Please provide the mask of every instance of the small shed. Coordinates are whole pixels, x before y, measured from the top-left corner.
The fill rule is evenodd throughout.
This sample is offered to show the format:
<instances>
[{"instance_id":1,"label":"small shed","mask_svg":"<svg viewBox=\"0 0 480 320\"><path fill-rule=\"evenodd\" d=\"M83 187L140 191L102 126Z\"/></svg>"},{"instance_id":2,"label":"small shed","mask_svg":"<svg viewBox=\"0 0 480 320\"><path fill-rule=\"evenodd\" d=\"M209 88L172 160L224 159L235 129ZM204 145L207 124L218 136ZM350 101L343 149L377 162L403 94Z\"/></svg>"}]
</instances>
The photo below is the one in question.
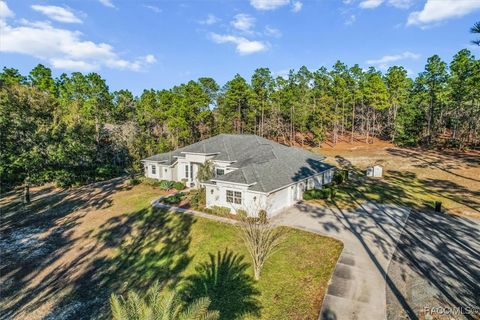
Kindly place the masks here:
<instances>
[{"instance_id":1,"label":"small shed","mask_svg":"<svg viewBox=\"0 0 480 320\"><path fill-rule=\"evenodd\" d=\"M382 177L383 173L383 166L376 164L377 165L370 166L367 168L366 175L369 177Z\"/></svg>"}]
</instances>

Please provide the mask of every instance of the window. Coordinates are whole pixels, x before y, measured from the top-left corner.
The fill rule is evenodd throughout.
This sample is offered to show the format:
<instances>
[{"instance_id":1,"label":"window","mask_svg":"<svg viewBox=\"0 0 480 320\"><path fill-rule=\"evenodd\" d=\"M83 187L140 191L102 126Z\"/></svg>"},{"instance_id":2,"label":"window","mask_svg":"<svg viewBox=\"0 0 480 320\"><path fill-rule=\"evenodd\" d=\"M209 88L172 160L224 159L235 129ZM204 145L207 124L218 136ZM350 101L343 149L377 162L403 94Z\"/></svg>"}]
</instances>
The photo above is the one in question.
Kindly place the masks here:
<instances>
[{"instance_id":1,"label":"window","mask_svg":"<svg viewBox=\"0 0 480 320\"><path fill-rule=\"evenodd\" d=\"M216 171L216 176L220 176L225 174L225 170L220 168L217 168Z\"/></svg>"},{"instance_id":2,"label":"window","mask_svg":"<svg viewBox=\"0 0 480 320\"><path fill-rule=\"evenodd\" d=\"M187 178L188 180L189 176L189 165L185 165L185 178Z\"/></svg>"},{"instance_id":3,"label":"window","mask_svg":"<svg viewBox=\"0 0 480 320\"><path fill-rule=\"evenodd\" d=\"M156 173L156 165L152 165L151 168L151 172L154 176Z\"/></svg>"},{"instance_id":4,"label":"window","mask_svg":"<svg viewBox=\"0 0 480 320\"><path fill-rule=\"evenodd\" d=\"M226 200L228 203L241 204L242 202L242 193L237 191L230 190L226 190Z\"/></svg>"}]
</instances>

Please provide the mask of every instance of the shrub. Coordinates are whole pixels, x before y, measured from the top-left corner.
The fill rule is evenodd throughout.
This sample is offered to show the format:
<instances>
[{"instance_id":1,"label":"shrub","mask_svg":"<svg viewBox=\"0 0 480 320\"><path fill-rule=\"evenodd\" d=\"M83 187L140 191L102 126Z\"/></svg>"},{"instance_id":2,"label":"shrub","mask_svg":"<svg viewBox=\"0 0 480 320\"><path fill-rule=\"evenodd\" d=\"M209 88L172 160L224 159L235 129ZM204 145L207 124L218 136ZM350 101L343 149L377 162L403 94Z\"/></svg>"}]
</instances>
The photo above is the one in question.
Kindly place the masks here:
<instances>
[{"instance_id":1,"label":"shrub","mask_svg":"<svg viewBox=\"0 0 480 320\"><path fill-rule=\"evenodd\" d=\"M169 190L173 188L175 183L174 181L162 180L161 180L158 185L162 190Z\"/></svg>"},{"instance_id":2,"label":"shrub","mask_svg":"<svg viewBox=\"0 0 480 320\"><path fill-rule=\"evenodd\" d=\"M158 187L160 183L158 180L151 178L145 177L141 177L143 178L140 178L141 183L154 187Z\"/></svg>"},{"instance_id":3,"label":"shrub","mask_svg":"<svg viewBox=\"0 0 480 320\"><path fill-rule=\"evenodd\" d=\"M237 211L236 209L236 214L239 218L243 219L248 217L248 213L247 211L242 209L238 209Z\"/></svg>"},{"instance_id":4,"label":"shrub","mask_svg":"<svg viewBox=\"0 0 480 320\"><path fill-rule=\"evenodd\" d=\"M73 185L77 182L77 178L75 174L70 172L66 170L61 170L56 173L55 182L56 186L62 188L64 188L69 187Z\"/></svg>"},{"instance_id":5,"label":"shrub","mask_svg":"<svg viewBox=\"0 0 480 320\"><path fill-rule=\"evenodd\" d=\"M329 196L329 188L325 188L321 189L316 189L308 190L304 192L303 197L304 200L323 199L327 199Z\"/></svg>"},{"instance_id":6,"label":"shrub","mask_svg":"<svg viewBox=\"0 0 480 320\"><path fill-rule=\"evenodd\" d=\"M229 214L230 214L231 209L227 207L217 206L212 206L212 207L204 209L204 212L215 215L222 216L226 216Z\"/></svg>"},{"instance_id":7,"label":"shrub","mask_svg":"<svg viewBox=\"0 0 480 320\"><path fill-rule=\"evenodd\" d=\"M205 188L201 188L199 189L194 189L189 192L189 196L190 202L193 208L201 208L205 207L206 203L206 192Z\"/></svg>"},{"instance_id":8,"label":"shrub","mask_svg":"<svg viewBox=\"0 0 480 320\"><path fill-rule=\"evenodd\" d=\"M173 188L177 190L181 190L185 189L185 184L181 182L176 182L173 184Z\"/></svg>"},{"instance_id":9,"label":"shrub","mask_svg":"<svg viewBox=\"0 0 480 320\"><path fill-rule=\"evenodd\" d=\"M137 178L132 178L134 179L130 179L126 180L126 184L130 186L134 186L139 184L140 182L141 184L141 180Z\"/></svg>"},{"instance_id":10,"label":"shrub","mask_svg":"<svg viewBox=\"0 0 480 320\"><path fill-rule=\"evenodd\" d=\"M337 191L337 190L333 185L330 189L329 187L330 194L329 195L330 200L333 200L335 198Z\"/></svg>"},{"instance_id":11,"label":"shrub","mask_svg":"<svg viewBox=\"0 0 480 320\"><path fill-rule=\"evenodd\" d=\"M178 193L163 199L162 202L166 203L167 204L176 204L180 203L184 196L184 193L180 192Z\"/></svg>"},{"instance_id":12,"label":"shrub","mask_svg":"<svg viewBox=\"0 0 480 320\"><path fill-rule=\"evenodd\" d=\"M97 180L102 180L111 178L116 176L120 174L119 169L117 166L109 165L106 165L95 168L95 175Z\"/></svg>"},{"instance_id":13,"label":"shrub","mask_svg":"<svg viewBox=\"0 0 480 320\"><path fill-rule=\"evenodd\" d=\"M333 182L336 184L342 184L346 179L347 181L348 175L348 171L346 170L336 170L333 177Z\"/></svg>"}]
</instances>

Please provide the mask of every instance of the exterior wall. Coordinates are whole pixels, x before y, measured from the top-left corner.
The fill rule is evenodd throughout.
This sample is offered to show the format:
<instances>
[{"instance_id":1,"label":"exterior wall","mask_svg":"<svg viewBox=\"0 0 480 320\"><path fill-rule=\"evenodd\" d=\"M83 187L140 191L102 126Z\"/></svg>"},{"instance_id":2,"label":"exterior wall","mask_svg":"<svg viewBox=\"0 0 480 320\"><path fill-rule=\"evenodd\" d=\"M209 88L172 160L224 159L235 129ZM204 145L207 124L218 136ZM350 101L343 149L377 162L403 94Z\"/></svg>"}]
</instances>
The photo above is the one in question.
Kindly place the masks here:
<instances>
[{"instance_id":1,"label":"exterior wall","mask_svg":"<svg viewBox=\"0 0 480 320\"><path fill-rule=\"evenodd\" d=\"M295 186L289 186L279 190L275 192L270 194L267 199L267 211L270 217L274 216L279 213L283 209L292 206L295 202L293 199L295 188Z\"/></svg>"},{"instance_id":2,"label":"exterior wall","mask_svg":"<svg viewBox=\"0 0 480 320\"><path fill-rule=\"evenodd\" d=\"M208 156L199 154L192 154L186 153L185 156L185 160L189 162L203 163L208 160L212 158L212 156Z\"/></svg>"},{"instance_id":3,"label":"exterior wall","mask_svg":"<svg viewBox=\"0 0 480 320\"><path fill-rule=\"evenodd\" d=\"M327 184L332 182L333 178L333 177L335 170L334 168L333 168L325 172L324 173L323 184Z\"/></svg>"},{"instance_id":4,"label":"exterior wall","mask_svg":"<svg viewBox=\"0 0 480 320\"><path fill-rule=\"evenodd\" d=\"M206 186L206 207L216 206L229 207L232 213L239 209L246 210L250 216L256 216L259 210L266 209L270 217L274 216L282 210L291 206L303 199L303 192L308 189L321 188L323 185L331 182L333 177L334 169L332 169L313 177L285 187L274 192L268 195L260 193L248 191L248 187L244 186L224 183L218 183L214 186L210 185ZM226 198L226 190L229 190L242 192L242 204L227 203Z\"/></svg>"},{"instance_id":5,"label":"exterior wall","mask_svg":"<svg viewBox=\"0 0 480 320\"><path fill-rule=\"evenodd\" d=\"M174 178L172 176L172 171L173 171L171 167L167 166L160 166L160 167L162 171L162 180L174 180Z\"/></svg>"},{"instance_id":6,"label":"exterior wall","mask_svg":"<svg viewBox=\"0 0 480 320\"><path fill-rule=\"evenodd\" d=\"M149 178L157 179L161 180L160 170L160 166L155 162L145 162L144 164L144 168L145 176ZM156 170L155 169L155 174L152 174L152 166L155 166Z\"/></svg>"},{"instance_id":7,"label":"exterior wall","mask_svg":"<svg viewBox=\"0 0 480 320\"><path fill-rule=\"evenodd\" d=\"M234 213L239 209L246 210L250 216L256 216L259 210L267 208L266 202L267 196L264 194L253 192L247 190L248 186L244 186L229 184L219 184L215 186L206 186L206 207L216 206L220 206L230 208L231 212ZM237 191L242 193L242 203L240 204L231 203L227 202L226 195L227 190Z\"/></svg>"},{"instance_id":8,"label":"exterior wall","mask_svg":"<svg viewBox=\"0 0 480 320\"><path fill-rule=\"evenodd\" d=\"M176 178L177 181L181 181L183 179L189 179L189 176L188 178L186 177L185 166L190 164L185 159L181 159L179 158L177 163L176 166L177 177Z\"/></svg>"},{"instance_id":9,"label":"exterior wall","mask_svg":"<svg viewBox=\"0 0 480 320\"><path fill-rule=\"evenodd\" d=\"M161 180L175 180L175 176L173 174L176 168L165 165L159 164L156 162L145 162L144 165L144 173L146 177ZM151 173L151 168L152 166L156 166L156 173L154 174Z\"/></svg>"}]
</instances>

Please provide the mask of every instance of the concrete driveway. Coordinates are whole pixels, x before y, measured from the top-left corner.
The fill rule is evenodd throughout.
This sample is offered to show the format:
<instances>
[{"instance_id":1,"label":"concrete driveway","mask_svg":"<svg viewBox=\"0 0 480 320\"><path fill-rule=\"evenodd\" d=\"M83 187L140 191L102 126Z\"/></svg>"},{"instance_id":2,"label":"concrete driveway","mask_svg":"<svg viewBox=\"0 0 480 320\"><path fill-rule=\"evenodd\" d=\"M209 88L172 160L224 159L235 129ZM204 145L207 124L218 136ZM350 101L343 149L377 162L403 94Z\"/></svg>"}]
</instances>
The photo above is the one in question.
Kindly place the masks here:
<instances>
[{"instance_id":1,"label":"concrete driveway","mask_svg":"<svg viewBox=\"0 0 480 320\"><path fill-rule=\"evenodd\" d=\"M431 212L421 212L413 211L410 215L400 238L388 269L388 276L394 286L387 288L387 318L393 320L409 318L416 319L420 313L428 313L443 319L480 319L480 220L453 215ZM448 308L458 311L447 316L439 317L442 310L432 312L425 308L432 310L437 307Z\"/></svg>"},{"instance_id":2,"label":"concrete driveway","mask_svg":"<svg viewBox=\"0 0 480 320\"><path fill-rule=\"evenodd\" d=\"M330 284L322 306L320 319L369 319L373 320L386 318L386 286L391 282L386 275L391 258L396 249L396 245L409 214L408 208L391 205L382 205L372 202L368 202L361 205L356 209L349 210L311 205L302 203L286 210L274 218L275 223L304 229L330 236L343 241L344 249L337 264Z\"/></svg>"}]
</instances>

